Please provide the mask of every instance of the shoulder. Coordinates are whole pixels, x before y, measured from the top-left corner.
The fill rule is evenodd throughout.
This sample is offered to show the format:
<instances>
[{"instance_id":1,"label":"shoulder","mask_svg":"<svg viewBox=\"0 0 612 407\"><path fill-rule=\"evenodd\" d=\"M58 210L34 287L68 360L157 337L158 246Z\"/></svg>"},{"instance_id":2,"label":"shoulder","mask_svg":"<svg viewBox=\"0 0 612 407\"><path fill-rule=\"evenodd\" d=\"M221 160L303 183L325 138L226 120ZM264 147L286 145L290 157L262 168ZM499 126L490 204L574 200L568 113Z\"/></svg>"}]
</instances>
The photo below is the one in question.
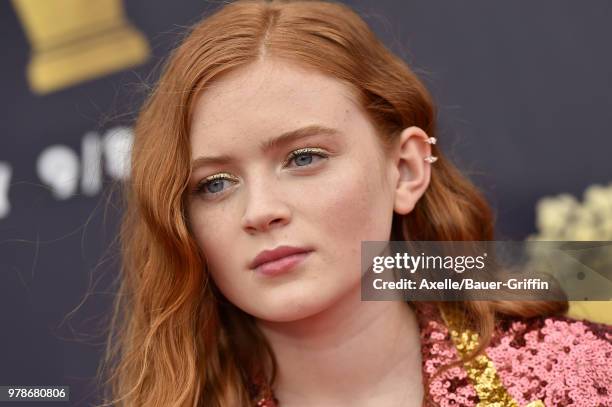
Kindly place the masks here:
<instances>
[{"instance_id":1,"label":"shoulder","mask_svg":"<svg viewBox=\"0 0 612 407\"><path fill-rule=\"evenodd\" d=\"M612 381L612 370L609 366L609 361L612 356L612 326L564 317L548 317L544 318L516 319L502 320L491 343L485 351L488 357L493 363L503 385L520 406L534 399L542 400L545 405L612 405L612 393L609 388Z\"/></svg>"}]
</instances>

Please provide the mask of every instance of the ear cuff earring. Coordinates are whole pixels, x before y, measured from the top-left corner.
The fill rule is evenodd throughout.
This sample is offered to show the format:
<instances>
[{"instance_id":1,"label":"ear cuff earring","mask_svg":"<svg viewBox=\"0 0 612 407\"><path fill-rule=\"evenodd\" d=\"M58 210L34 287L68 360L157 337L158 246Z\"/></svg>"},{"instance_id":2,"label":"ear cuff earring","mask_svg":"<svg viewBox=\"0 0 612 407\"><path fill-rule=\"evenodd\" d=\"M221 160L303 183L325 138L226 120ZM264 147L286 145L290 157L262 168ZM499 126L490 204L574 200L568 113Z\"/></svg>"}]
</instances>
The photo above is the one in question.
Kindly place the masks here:
<instances>
[{"instance_id":1,"label":"ear cuff earring","mask_svg":"<svg viewBox=\"0 0 612 407\"><path fill-rule=\"evenodd\" d=\"M424 157L424 161L428 163L432 164L438 160L438 157L431 155ZM425 142L431 145L435 145L437 140L435 137L429 137Z\"/></svg>"}]
</instances>

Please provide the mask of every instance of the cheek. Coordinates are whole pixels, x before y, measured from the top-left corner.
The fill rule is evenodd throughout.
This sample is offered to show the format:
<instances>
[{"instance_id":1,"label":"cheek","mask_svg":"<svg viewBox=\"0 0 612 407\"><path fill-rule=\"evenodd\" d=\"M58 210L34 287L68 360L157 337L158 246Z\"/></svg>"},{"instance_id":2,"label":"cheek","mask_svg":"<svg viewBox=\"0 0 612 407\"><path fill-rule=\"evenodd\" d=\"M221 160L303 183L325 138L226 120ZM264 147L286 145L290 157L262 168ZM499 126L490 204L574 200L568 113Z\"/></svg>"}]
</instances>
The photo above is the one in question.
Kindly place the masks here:
<instances>
[{"instance_id":1,"label":"cheek","mask_svg":"<svg viewBox=\"0 0 612 407\"><path fill-rule=\"evenodd\" d=\"M229 220L223 210L208 211L209 213L204 214L202 209L198 207L197 202L190 207L191 230L195 240L200 250L204 253L209 266L213 269L217 265L232 246L231 242L236 242L228 233L232 228L227 227Z\"/></svg>"},{"instance_id":2,"label":"cheek","mask_svg":"<svg viewBox=\"0 0 612 407\"><path fill-rule=\"evenodd\" d=\"M370 168L353 166L342 171L342 175L331 177L325 184L325 188L321 194L315 195L318 199L313 203L319 215L327 236L339 238L336 243L347 241L359 251L361 240L386 240L389 236L393 208L390 194L381 187L379 172Z\"/></svg>"}]
</instances>

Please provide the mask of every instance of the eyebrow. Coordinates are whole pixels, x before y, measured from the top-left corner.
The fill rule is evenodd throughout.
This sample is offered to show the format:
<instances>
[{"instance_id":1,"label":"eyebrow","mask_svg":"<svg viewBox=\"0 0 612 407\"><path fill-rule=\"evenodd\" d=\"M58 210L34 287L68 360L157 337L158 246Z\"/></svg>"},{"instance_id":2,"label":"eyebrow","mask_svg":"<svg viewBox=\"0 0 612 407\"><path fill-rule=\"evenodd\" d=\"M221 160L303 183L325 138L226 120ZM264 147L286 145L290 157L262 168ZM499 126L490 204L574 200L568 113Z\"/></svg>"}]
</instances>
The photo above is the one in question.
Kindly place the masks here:
<instances>
[{"instance_id":1,"label":"eyebrow","mask_svg":"<svg viewBox=\"0 0 612 407\"><path fill-rule=\"evenodd\" d=\"M340 134L340 130L319 125L311 125L286 132L274 138L261 142L259 147L264 152L268 151L301 139L317 135L331 136ZM205 165L219 165L226 164L232 161L232 157L225 155L220 155L218 156L205 156L199 157L192 162L192 170Z\"/></svg>"}]
</instances>

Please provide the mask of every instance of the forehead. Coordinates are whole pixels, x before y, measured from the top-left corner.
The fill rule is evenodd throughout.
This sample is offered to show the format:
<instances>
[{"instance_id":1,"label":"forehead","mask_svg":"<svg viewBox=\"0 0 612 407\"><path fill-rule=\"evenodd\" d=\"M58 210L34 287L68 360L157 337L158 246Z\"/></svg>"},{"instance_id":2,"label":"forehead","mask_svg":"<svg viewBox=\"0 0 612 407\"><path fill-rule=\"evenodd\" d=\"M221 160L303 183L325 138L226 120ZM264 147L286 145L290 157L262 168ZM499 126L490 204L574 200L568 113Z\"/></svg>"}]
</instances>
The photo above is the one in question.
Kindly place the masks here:
<instances>
[{"instance_id":1,"label":"forehead","mask_svg":"<svg viewBox=\"0 0 612 407\"><path fill-rule=\"evenodd\" d=\"M358 125L359 120L364 120L349 86L334 78L284 62L269 60L265 60L230 72L205 89L195 103L190 131L191 135L191 143L194 151L214 148L213 143L217 145L239 141L243 143L269 137L304 126L315 124L350 131L350 127Z\"/></svg>"}]
</instances>

